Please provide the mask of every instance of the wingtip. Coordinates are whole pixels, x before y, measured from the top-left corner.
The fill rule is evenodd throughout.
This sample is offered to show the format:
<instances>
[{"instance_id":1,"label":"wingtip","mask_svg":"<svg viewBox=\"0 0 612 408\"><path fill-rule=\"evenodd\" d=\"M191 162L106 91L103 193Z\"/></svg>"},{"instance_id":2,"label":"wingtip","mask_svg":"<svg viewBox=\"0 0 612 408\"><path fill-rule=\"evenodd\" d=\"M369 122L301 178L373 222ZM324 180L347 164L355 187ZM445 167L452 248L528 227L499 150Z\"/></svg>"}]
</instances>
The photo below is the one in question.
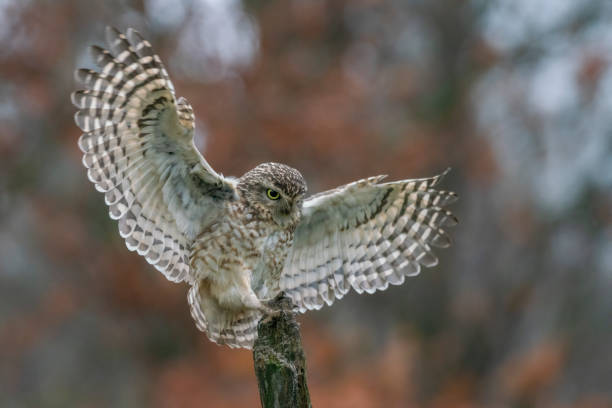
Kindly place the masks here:
<instances>
[{"instance_id":1,"label":"wingtip","mask_svg":"<svg viewBox=\"0 0 612 408\"><path fill-rule=\"evenodd\" d=\"M100 62L103 61L105 52L108 52L104 48L98 45L92 45L90 46L89 47L89 51L91 56L95 63L95 64L99 66Z\"/></svg>"},{"instance_id":2,"label":"wingtip","mask_svg":"<svg viewBox=\"0 0 612 408\"><path fill-rule=\"evenodd\" d=\"M93 74L95 71L85 68L80 68L76 70L75 69L74 75L75 81L83 85L87 86L87 84L88 76Z\"/></svg>"},{"instance_id":3,"label":"wingtip","mask_svg":"<svg viewBox=\"0 0 612 408\"><path fill-rule=\"evenodd\" d=\"M123 35L122 32L115 27L113 26L107 25L105 31L105 36L106 42L111 49L116 40L117 42L117 38L119 38Z\"/></svg>"},{"instance_id":4,"label":"wingtip","mask_svg":"<svg viewBox=\"0 0 612 408\"><path fill-rule=\"evenodd\" d=\"M82 83L82 75L81 70L84 68L78 68L74 71L73 75L74 81L78 83Z\"/></svg>"},{"instance_id":5,"label":"wingtip","mask_svg":"<svg viewBox=\"0 0 612 408\"><path fill-rule=\"evenodd\" d=\"M117 35L121 33L116 27L109 25L108 24L105 28L105 33L107 36L107 37L111 35Z\"/></svg>"},{"instance_id":6,"label":"wingtip","mask_svg":"<svg viewBox=\"0 0 612 408\"><path fill-rule=\"evenodd\" d=\"M126 35L128 39L133 46L136 46L144 42L148 44L143 36L139 31L132 27L129 27L126 31Z\"/></svg>"},{"instance_id":7,"label":"wingtip","mask_svg":"<svg viewBox=\"0 0 612 408\"><path fill-rule=\"evenodd\" d=\"M126 31L126 36L127 34L128 38L135 35L139 36L140 34L137 30L132 27L128 27Z\"/></svg>"},{"instance_id":8,"label":"wingtip","mask_svg":"<svg viewBox=\"0 0 612 408\"><path fill-rule=\"evenodd\" d=\"M451 167L447 167L445 170L432 178L432 183L431 185L432 187L438 185L447 175L451 170Z\"/></svg>"},{"instance_id":9,"label":"wingtip","mask_svg":"<svg viewBox=\"0 0 612 408\"><path fill-rule=\"evenodd\" d=\"M85 138L88 136L84 133L78 138L77 143L77 144L82 153L84 153L84 154L88 152L88 148L86 143L85 142Z\"/></svg>"},{"instance_id":10,"label":"wingtip","mask_svg":"<svg viewBox=\"0 0 612 408\"><path fill-rule=\"evenodd\" d=\"M371 177L368 179L371 183L375 184L379 184L382 181L388 177L388 175L386 174L381 174L383 175L379 175Z\"/></svg>"},{"instance_id":11,"label":"wingtip","mask_svg":"<svg viewBox=\"0 0 612 408\"><path fill-rule=\"evenodd\" d=\"M87 127L83 124L84 120L87 120L86 114L84 114L82 110L78 110L73 114L73 119L75 123L83 132L87 132L89 131Z\"/></svg>"},{"instance_id":12,"label":"wingtip","mask_svg":"<svg viewBox=\"0 0 612 408\"><path fill-rule=\"evenodd\" d=\"M70 97L71 102L75 107L79 108L81 107L80 103L78 103L77 95L78 95L84 91L78 90L76 91L71 92Z\"/></svg>"}]
</instances>

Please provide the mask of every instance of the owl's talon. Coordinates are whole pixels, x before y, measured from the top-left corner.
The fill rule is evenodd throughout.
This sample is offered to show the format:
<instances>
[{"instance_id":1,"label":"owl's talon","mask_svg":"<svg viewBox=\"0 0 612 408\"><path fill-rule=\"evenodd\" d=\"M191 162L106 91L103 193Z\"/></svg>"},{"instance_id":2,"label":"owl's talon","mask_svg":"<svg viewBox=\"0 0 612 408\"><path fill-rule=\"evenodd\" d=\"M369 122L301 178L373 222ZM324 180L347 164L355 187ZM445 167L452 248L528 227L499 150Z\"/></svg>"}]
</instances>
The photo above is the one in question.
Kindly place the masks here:
<instances>
[{"instance_id":1,"label":"owl's talon","mask_svg":"<svg viewBox=\"0 0 612 408\"><path fill-rule=\"evenodd\" d=\"M264 314L264 315L260 321L260 323L265 324L269 323L270 322L275 318L279 317L283 311L279 309L274 309L267 306L264 306L262 310Z\"/></svg>"},{"instance_id":2,"label":"owl's talon","mask_svg":"<svg viewBox=\"0 0 612 408\"><path fill-rule=\"evenodd\" d=\"M284 313L293 313L295 308L295 307L290 299L281 294L273 299L261 302L262 306L262 312L264 316L261 320L262 323L269 323L273 319L278 317Z\"/></svg>"},{"instance_id":3,"label":"owl's talon","mask_svg":"<svg viewBox=\"0 0 612 408\"><path fill-rule=\"evenodd\" d=\"M290 313L295 311L295 306L290 298L286 297L282 292L274 298L266 301L261 302L264 307L272 311L276 311L277 313L284 312Z\"/></svg>"}]
</instances>

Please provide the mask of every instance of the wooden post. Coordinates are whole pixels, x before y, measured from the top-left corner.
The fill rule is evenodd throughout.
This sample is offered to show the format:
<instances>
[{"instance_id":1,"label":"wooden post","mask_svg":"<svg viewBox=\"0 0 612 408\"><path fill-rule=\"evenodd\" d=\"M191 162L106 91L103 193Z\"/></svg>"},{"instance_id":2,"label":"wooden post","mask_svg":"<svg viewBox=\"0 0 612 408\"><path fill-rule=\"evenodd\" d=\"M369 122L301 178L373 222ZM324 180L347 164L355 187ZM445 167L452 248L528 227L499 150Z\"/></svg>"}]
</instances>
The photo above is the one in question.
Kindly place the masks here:
<instances>
[{"instance_id":1,"label":"wooden post","mask_svg":"<svg viewBox=\"0 0 612 408\"><path fill-rule=\"evenodd\" d=\"M253 353L255 371L258 381L261 404L263 408L310 408L311 404L306 379L305 358L301 343L301 338L298 325L295 318L295 313L291 312L292 306L291 301L284 296L273 301L282 309L279 314L261 321L258 326L258 337L254 344Z\"/></svg>"}]
</instances>

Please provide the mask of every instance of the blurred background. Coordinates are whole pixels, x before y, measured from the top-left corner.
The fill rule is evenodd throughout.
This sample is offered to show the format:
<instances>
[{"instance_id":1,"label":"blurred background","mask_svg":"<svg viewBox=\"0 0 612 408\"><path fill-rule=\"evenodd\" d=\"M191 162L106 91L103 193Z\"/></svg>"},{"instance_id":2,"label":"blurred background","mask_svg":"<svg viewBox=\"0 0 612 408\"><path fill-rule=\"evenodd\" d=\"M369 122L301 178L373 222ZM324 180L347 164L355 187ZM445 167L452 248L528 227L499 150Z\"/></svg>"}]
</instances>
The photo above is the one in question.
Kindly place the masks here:
<instances>
[{"instance_id":1,"label":"blurred background","mask_svg":"<svg viewBox=\"0 0 612 408\"><path fill-rule=\"evenodd\" d=\"M100 2L68 0L0 0L0 407L248 407L259 405L250 352L216 346L194 327L187 307L185 285L174 285L124 246L100 196L87 180L76 141L79 136L69 98L75 67L94 67L86 46L103 43L105 26L135 27L147 37L165 62L178 93L189 99L197 115L197 143L213 167L227 175L240 175L262 161L281 161L302 170L313 193L366 176L388 173L391 179L430 176L453 167L442 188L456 191L461 199L452 208L461 223L453 232L455 246L440 252L440 265L399 286L371 296L351 294L332 307L300 317L312 400L315 407L612 407L612 3L604 0L465 0L264 0L115 0Z\"/></svg>"}]
</instances>

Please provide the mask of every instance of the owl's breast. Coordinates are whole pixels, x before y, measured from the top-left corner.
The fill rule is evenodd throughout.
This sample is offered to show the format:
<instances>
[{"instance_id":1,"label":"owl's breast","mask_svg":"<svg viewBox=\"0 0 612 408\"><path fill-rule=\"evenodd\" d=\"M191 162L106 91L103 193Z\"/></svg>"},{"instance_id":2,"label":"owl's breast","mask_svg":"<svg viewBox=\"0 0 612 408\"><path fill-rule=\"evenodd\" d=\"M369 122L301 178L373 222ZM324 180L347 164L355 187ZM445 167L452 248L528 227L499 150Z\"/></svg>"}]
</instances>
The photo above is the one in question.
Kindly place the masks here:
<instances>
[{"instance_id":1,"label":"owl's breast","mask_svg":"<svg viewBox=\"0 0 612 408\"><path fill-rule=\"evenodd\" d=\"M252 289L260 299L272 298L278 294L280 277L293 239L293 232L279 228L276 224L250 218L239 212L230 210L227 215L217 222L213 224L196 239L192 247L191 260L191 265L197 278L202 279L212 278L218 280L224 275L240 274L247 273Z\"/></svg>"},{"instance_id":2,"label":"owl's breast","mask_svg":"<svg viewBox=\"0 0 612 408\"><path fill-rule=\"evenodd\" d=\"M273 230L262 236L261 242L259 259L252 269L253 273L251 283L252 287L259 299L270 299L276 296L280 291L279 287L280 277L283 270L286 259L292 244L293 234L291 231L283 230Z\"/></svg>"}]
</instances>

